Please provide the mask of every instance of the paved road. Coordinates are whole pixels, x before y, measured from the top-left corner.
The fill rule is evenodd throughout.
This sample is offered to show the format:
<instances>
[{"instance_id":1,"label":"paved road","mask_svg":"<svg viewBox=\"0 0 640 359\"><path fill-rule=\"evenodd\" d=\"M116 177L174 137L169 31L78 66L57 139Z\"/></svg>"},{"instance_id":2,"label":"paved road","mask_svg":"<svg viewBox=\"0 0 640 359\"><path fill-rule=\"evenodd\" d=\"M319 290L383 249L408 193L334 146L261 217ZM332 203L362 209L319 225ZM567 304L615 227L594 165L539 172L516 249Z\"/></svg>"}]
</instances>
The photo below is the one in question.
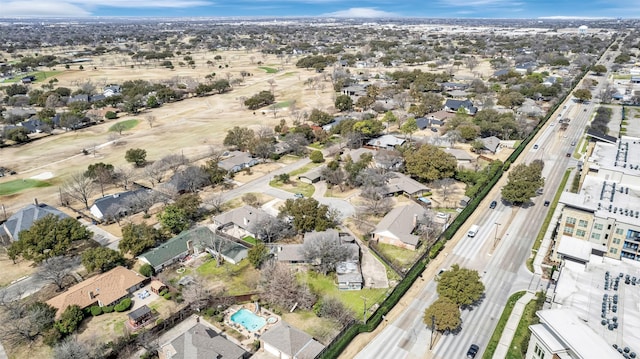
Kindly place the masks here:
<instances>
[{"instance_id":1,"label":"paved road","mask_svg":"<svg viewBox=\"0 0 640 359\"><path fill-rule=\"evenodd\" d=\"M364 359L377 358L463 358L472 342L481 347L480 357L487 344L510 294L520 290L535 291L546 288L546 282L541 280L540 276L530 273L523 264L531 253L531 248L549 208L542 205L545 200L552 200L567 168L576 167L576 159L565 155L574 151L572 141L578 143L595 105L594 103L580 104L569 98L560 110L563 117L571 117L572 121L564 133L558 130L556 114L516 163L527 163L539 158L546 163L542 174L546 179L544 193L533 199L533 205L520 208L511 207L501 203L493 210L487 208L491 200L499 200L499 190L506 182L506 174L472 218L448 245L442 268L446 268L455 263L479 271L486 288L485 296L479 306L462 312L462 329L457 335L441 336L430 351L429 344L431 333L422 322L423 310L437 298L435 281L429 280L425 281L419 293L411 298L403 299L399 305L406 306L403 312L380 332L356 357ZM482 227L474 239L466 237L466 230L473 224L478 224ZM534 144L539 146L533 151Z\"/></svg>"}]
</instances>

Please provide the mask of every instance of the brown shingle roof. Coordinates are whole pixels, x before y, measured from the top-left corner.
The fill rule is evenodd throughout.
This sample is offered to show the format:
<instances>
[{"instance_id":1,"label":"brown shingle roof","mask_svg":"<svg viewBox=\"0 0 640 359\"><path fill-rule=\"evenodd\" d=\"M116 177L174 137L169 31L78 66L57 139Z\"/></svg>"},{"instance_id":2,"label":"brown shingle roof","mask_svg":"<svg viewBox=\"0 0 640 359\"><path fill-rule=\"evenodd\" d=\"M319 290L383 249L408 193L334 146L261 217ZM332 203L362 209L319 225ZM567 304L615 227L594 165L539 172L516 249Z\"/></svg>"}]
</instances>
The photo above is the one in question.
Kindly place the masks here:
<instances>
[{"instance_id":1,"label":"brown shingle roof","mask_svg":"<svg viewBox=\"0 0 640 359\"><path fill-rule=\"evenodd\" d=\"M69 306L77 305L83 308L87 307L95 303L100 303L100 305L109 305L128 294L128 289L138 285L146 279L135 272L121 266L119 266L107 272L90 278L73 286L63 293L47 301L47 303L58 309L58 316Z\"/></svg>"}]
</instances>

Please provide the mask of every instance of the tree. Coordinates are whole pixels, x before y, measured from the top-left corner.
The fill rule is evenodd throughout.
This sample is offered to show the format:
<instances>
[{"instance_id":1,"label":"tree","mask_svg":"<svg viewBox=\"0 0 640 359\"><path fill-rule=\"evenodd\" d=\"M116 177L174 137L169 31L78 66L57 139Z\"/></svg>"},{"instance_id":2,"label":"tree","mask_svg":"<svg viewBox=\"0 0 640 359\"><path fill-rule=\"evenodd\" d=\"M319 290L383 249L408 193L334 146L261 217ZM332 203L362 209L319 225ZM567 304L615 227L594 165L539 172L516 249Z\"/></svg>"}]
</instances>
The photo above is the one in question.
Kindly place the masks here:
<instances>
[{"instance_id":1,"label":"tree","mask_svg":"<svg viewBox=\"0 0 640 359\"><path fill-rule=\"evenodd\" d=\"M149 96L147 99L146 103L146 107L149 108L156 108L160 106L160 104L156 96Z\"/></svg>"},{"instance_id":2,"label":"tree","mask_svg":"<svg viewBox=\"0 0 640 359\"><path fill-rule=\"evenodd\" d=\"M227 134L223 142L224 145L236 148L241 151L246 151L255 140L255 135L253 130L244 127L234 126L232 129L228 130Z\"/></svg>"},{"instance_id":3,"label":"tree","mask_svg":"<svg viewBox=\"0 0 640 359\"><path fill-rule=\"evenodd\" d=\"M508 182L502 189L501 194L504 199L515 204L520 204L530 201L530 198L535 196L537 190L544 186L544 180L541 175L543 165L539 164L540 160L534 161L528 166L524 164L520 164L512 168L508 176Z\"/></svg>"},{"instance_id":4,"label":"tree","mask_svg":"<svg viewBox=\"0 0 640 359\"><path fill-rule=\"evenodd\" d=\"M318 150L313 150L315 151L312 151L309 157L312 162L315 163L321 163L325 160L324 159L322 152Z\"/></svg>"},{"instance_id":5,"label":"tree","mask_svg":"<svg viewBox=\"0 0 640 359\"><path fill-rule=\"evenodd\" d=\"M590 100L592 97L591 91L587 89L578 89L573 92L573 95L577 98L579 102L584 102Z\"/></svg>"},{"instance_id":6,"label":"tree","mask_svg":"<svg viewBox=\"0 0 640 359\"><path fill-rule=\"evenodd\" d=\"M145 120L146 120L150 128L152 128L154 123L157 121L156 117L152 115L147 115L146 117L145 115Z\"/></svg>"},{"instance_id":7,"label":"tree","mask_svg":"<svg viewBox=\"0 0 640 359\"><path fill-rule=\"evenodd\" d=\"M268 216L264 216L257 219L251 226L251 231L255 234L258 239L267 243L271 243L290 236L293 234L291 226L285 221L279 218Z\"/></svg>"},{"instance_id":8,"label":"tree","mask_svg":"<svg viewBox=\"0 0 640 359\"><path fill-rule=\"evenodd\" d=\"M146 277L151 277L155 275L155 271L154 267L147 263L141 266L138 272Z\"/></svg>"},{"instance_id":9,"label":"tree","mask_svg":"<svg viewBox=\"0 0 640 359\"><path fill-rule=\"evenodd\" d=\"M64 255L74 242L89 240L94 234L74 218L67 218L61 219L54 215L50 214L34 222L28 230L24 230L19 233L19 240L11 244L9 249L13 254L22 256L25 259L40 263L49 258Z\"/></svg>"},{"instance_id":10,"label":"tree","mask_svg":"<svg viewBox=\"0 0 640 359\"><path fill-rule=\"evenodd\" d=\"M482 153L485 147L483 142L479 140L473 140L470 144L473 151L473 152L478 153Z\"/></svg>"},{"instance_id":11,"label":"tree","mask_svg":"<svg viewBox=\"0 0 640 359\"><path fill-rule=\"evenodd\" d=\"M174 234L178 234L183 231L187 229L191 226L191 222L185 210L175 205L169 205L165 207L163 212L158 215L159 220L163 227L169 231Z\"/></svg>"},{"instance_id":12,"label":"tree","mask_svg":"<svg viewBox=\"0 0 640 359\"><path fill-rule=\"evenodd\" d=\"M253 247L249 249L248 254L248 260L255 268L259 269L262 265L267 259L269 254L269 249L263 242L259 241Z\"/></svg>"},{"instance_id":13,"label":"tree","mask_svg":"<svg viewBox=\"0 0 640 359\"><path fill-rule=\"evenodd\" d=\"M411 138L412 134L418 130L417 122L415 118L413 116L406 120L406 121L400 128L403 134L409 135L409 139L411 142Z\"/></svg>"},{"instance_id":14,"label":"tree","mask_svg":"<svg viewBox=\"0 0 640 359\"><path fill-rule=\"evenodd\" d=\"M89 165L84 175L94 180L100 187L101 193L104 197L104 186L113 182L115 175L114 166L110 164L100 162Z\"/></svg>"},{"instance_id":15,"label":"tree","mask_svg":"<svg viewBox=\"0 0 640 359\"><path fill-rule=\"evenodd\" d=\"M319 235L312 240L305 240L301 251L306 261L313 264L313 266L316 270L324 275L335 270L336 264L347 260L356 256L357 258L357 253L350 251L355 248L343 245L339 238L328 235Z\"/></svg>"},{"instance_id":16,"label":"tree","mask_svg":"<svg viewBox=\"0 0 640 359\"><path fill-rule=\"evenodd\" d=\"M453 176L457 167L457 162L454 156L443 151L432 145L426 144L416 150L405 152L406 168L409 174L425 181L432 181L444 178L448 178Z\"/></svg>"},{"instance_id":17,"label":"tree","mask_svg":"<svg viewBox=\"0 0 640 359\"><path fill-rule=\"evenodd\" d=\"M212 89L218 91L219 95L225 92L229 89L230 89L230 84L228 80L224 79L222 79L215 81L212 85Z\"/></svg>"},{"instance_id":18,"label":"tree","mask_svg":"<svg viewBox=\"0 0 640 359\"><path fill-rule=\"evenodd\" d=\"M336 97L335 104L336 109L337 109L342 112L351 110L353 107L353 101L349 95L343 94Z\"/></svg>"},{"instance_id":19,"label":"tree","mask_svg":"<svg viewBox=\"0 0 640 359\"><path fill-rule=\"evenodd\" d=\"M304 309L309 309L315 301L315 297L306 285L299 283L295 275L289 266L271 259L262 265L260 284L262 291L261 298L272 305L276 306L288 311L292 309L295 304L297 308Z\"/></svg>"},{"instance_id":20,"label":"tree","mask_svg":"<svg viewBox=\"0 0 640 359\"><path fill-rule=\"evenodd\" d=\"M328 296L320 299L314 306L314 311L318 316L322 318L324 317L333 319L339 323L343 326L345 326L354 320L354 313L341 302L338 298Z\"/></svg>"},{"instance_id":21,"label":"tree","mask_svg":"<svg viewBox=\"0 0 640 359\"><path fill-rule=\"evenodd\" d=\"M144 252L148 249L153 247L163 239L163 238L160 232L152 226L145 223L137 224L129 223L122 226L122 238L118 245L118 247L121 253L129 253L134 257Z\"/></svg>"},{"instance_id":22,"label":"tree","mask_svg":"<svg viewBox=\"0 0 640 359\"><path fill-rule=\"evenodd\" d=\"M385 214L390 211L393 206L393 202L387 195L387 191L386 184L382 186L364 186L361 192L361 197L364 199L363 204L363 209L366 213L377 216L381 216Z\"/></svg>"},{"instance_id":23,"label":"tree","mask_svg":"<svg viewBox=\"0 0 640 359\"><path fill-rule=\"evenodd\" d=\"M118 132L119 135L122 135L123 130L127 130L127 124L126 126L125 122L118 122L114 124L109 128L113 131Z\"/></svg>"},{"instance_id":24,"label":"tree","mask_svg":"<svg viewBox=\"0 0 640 359\"><path fill-rule=\"evenodd\" d=\"M308 118L309 121L319 126L323 126L333 121L333 116L327 113L316 108L314 108L311 112Z\"/></svg>"},{"instance_id":25,"label":"tree","mask_svg":"<svg viewBox=\"0 0 640 359\"><path fill-rule=\"evenodd\" d=\"M218 166L218 161L214 160L208 160L205 165L201 167L204 172L208 178L209 184L216 185L222 183L226 177L228 173L225 169Z\"/></svg>"},{"instance_id":26,"label":"tree","mask_svg":"<svg viewBox=\"0 0 640 359\"><path fill-rule=\"evenodd\" d=\"M75 332L84 318L84 314L82 309L77 305L71 305L66 308L62 314L59 320L55 322L55 327L63 336L67 336Z\"/></svg>"},{"instance_id":27,"label":"tree","mask_svg":"<svg viewBox=\"0 0 640 359\"><path fill-rule=\"evenodd\" d=\"M18 345L22 343L32 343L53 327L57 309L47 304L39 302L27 303L20 301L3 302L1 304L3 308L1 318L3 323L0 327L0 337L14 345Z\"/></svg>"},{"instance_id":28,"label":"tree","mask_svg":"<svg viewBox=\"0 0 640 359\"><path fill-rule=\"evenodd\" d=\"M69 336L65 338L60 342L56 344L53 348L53 359L82 359L86 358L95 357L95 349L93 346L82 341L77 337L77 336Z\"/></svg>"},{"instance_id":29,"label":"tree","mask_svg":"<svg viewBox=\"0 0 640 359\"><path fill-rule=\"evenodd\" d=\"M601 64L596 64L598 65L594 65L591 70L598 76L599 76L602 74L607 72L607 68L606 66Z\"/></svg>"},{"instance_id":30,"label":"tree","mask_svg":"<svg viewBox=\"0 0 640 359\"><path fill-rule=\"evenodd\" d=\"M18 127L7 130L6 134L6 138L17 143L21 143L28 142L29 140L29 130L23 127Z\"/></svg>"},{"instance_id":31,"label":"tree","mask_svg":"<svg viewBox=\"0 0 640 359\"><path fill-rule=\"evenodd\" d=\"M386 123L387 125L387 134L391 123L396 123L398 119L392 111L387 111L383 117L382 121Z\"/></svg>"},{"instance_id":32,"label":"tree","mask_svg":"<svg viewBox=\"0 0 640 359\"><path fill-rule=\"evenodd\" d=\"M96 247L84 251L81 256L82 260L82 263L89 273L98 270L102 273L120 265L124 265L125 260L121 253L110 248L106 247Z\"/></svg>"},{"instance_id":33,"label":"tree","mask_svg":"<svg viewBox=\"0 0 640 359\"><path fill-rule=\"evenodd\" d=\"M472 305L478 302L482 296L485 289L484 284L480 281L480 277L477 271L465 268L461 268L458 264L453 264L450 270L443 272L438 280L437 289L438 294L442 297L446 297L458 306L463 307Z\"/></svg>"},{"instance_id":34,"label":"tree","mask_svg":"<svg viewBox=\"0 0 640 359\"><path fill-rule=\"evenodd\" d=\"M125 154L125 160L128 162L133 163L138 167L143 167L146 163L146 158L147 154L146 150L138 148L131 148L133 149L128 149Z\"/></svg>"},{"instance_id":35,"label":"tree","mask_svg":"<svg viewBox=\"0 0 640 359\"><path fill-rule=\"evenodd\" d=\"M76 262L75 258L69 259L62 256L57 256L46 259L41 265L36 275L39 278L56 285L58 291L64 289L64 280L68 277L72 270L73 263Z\"/></svg>"},{"instance_id":36,"label":"tree","mask_svg":"<svg viewBox=\"0 0 640 359\"><path fill-rule=\"evenodd\" d=\"M194 193L187 193L179 196L176 200L173 205L183 210L188 219L193 221L197 220L199 216L200 206L203 203L199 195Z\"/></svg>"},{"instance_id":37,"label":"tree","mask_svg":"<svg viewBox=\"0 0 640 359\"><path fill-rule=\"evenodd\" d=\"M423 320L427 327L433 331L446 332L454 331L460 327L461 323L460 310L457 304L448 298L441 296L428 307L425 310Z\"/></svg>"},{"instance_id":38,"label":"tree","mask_svg":"<svg viewBox=\"0 0 640 359\"><path fill-rule=\"evenodd\" d=\"M71 178L64 182L62 187L62 191L68 196L79 201L84 205L86 209L89 209L88 203L90 198L93 194L95 190L95 186L94 182L92 178L86 175L86 173L79 172L72 175Z\"/></svg>"},{"instance_id":39,"label":"tree","mask_svg":"<svg viewBox=\"0 0 640 359\"><path fill-rule=\"evenodd\" d=\"M269 91L261 91L261 92L244 101L245 106L251 110L256 110L262 107L267 106L275 102L275 98L273 94Z\"/></svg>"},{"instance_id":40,"label":"tree","mask_svg":"<svg viewBox=\"0 0 640 359\"><path fill-rule=\"evenodd\" d=\"M327 205L321 204L313 198L300 198L296 199L287 199L281 209L279 216L280 218L293 217L293 227L300 233L309 232L314 230L318 231L322 231L334 226L334 218L331 218L331 214Z\"/></svg>"}]
</instances>

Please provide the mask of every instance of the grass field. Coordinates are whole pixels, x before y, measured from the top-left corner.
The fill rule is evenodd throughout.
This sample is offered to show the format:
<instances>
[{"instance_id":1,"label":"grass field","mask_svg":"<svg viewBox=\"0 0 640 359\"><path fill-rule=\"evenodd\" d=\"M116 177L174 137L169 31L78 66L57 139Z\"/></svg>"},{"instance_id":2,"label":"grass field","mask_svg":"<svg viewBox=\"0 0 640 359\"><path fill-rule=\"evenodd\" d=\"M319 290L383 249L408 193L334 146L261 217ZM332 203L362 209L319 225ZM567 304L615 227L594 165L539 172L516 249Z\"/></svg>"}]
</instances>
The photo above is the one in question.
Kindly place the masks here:
<instances>
[{"instance_id":1,"label":"grass field","mask_svg":"<svg viewBox=\"0 0 640 359\"><path fill-rule=\"evenodd\" d=\"M14 194L29 188L47 187L51 185L50 183L33 179L18 179L3 183L0 183L0 196Z\"/></svg>"},{"instance_id":2,"label":"grass field","mask_svg":"<svg viewBox=\"0 0 640 359\"><path fill-rule=\"evenodd\" d=\"M483 355L483 359L490 359L492 358L497 347L499 341L507 322L516 303L525 293L525 291L517 292L510 296L496 327Z\"/></svg>"},{"instance_id":3,"label":"grass field","mask_svg":"<svg viewBox=\"0 0 640 359\"><path fill-rule=\"evenodd\" d=\"M384 256L390 260L394 261L398 264L403 267L409 267L413 264L417 257L420 253L418 251L414 251L383 243L378 243L377 247Z\"/></svg>"},{"instance_id":4,"label":"grass field","mask_svg":"<svg viewBox=\"0 0 640 359\"><path fill-rule=\"evenodd\" d=\"M32 72L17 76L15 77L16 78L3 80L2 83L13 83L20 82L23 77L30 76L35 76L37 82L41 82L48 78L50 78L59 74L63 72L61 71L38 71L36 72Z\"/></svg>"},{"instance_id":5,"label":"grass field","mask_svg":"<svg viewBox=\"0 0 640 359\"><path fill-rule=\"evenodd\" d=\"M537 292L537 298L531 301L526 305L519 323L515 332L515 334L506 357L508 359L519 359L524 358L529 341L530 336L529 327L531 325L539 323L539 320L535 313L539 310L541 310L544 303L544 296L542 292Z\"/></svg>"},{"instance_id":6,"label":"grass field","mask_svg":"<svg viewBox=\"0 0 640 359\"><path fill-rule=\"evenodd\" d=\"M310 271L299 274L299 280L307 283L313 292L322 296L328 296L340 299L342 303L353 311L355 318L362 320L365 307L365 300L362 298L366 298L366 306L368 311L375 303L381 303L385 297L386 289L363 289L359 291L340 291L338 288L334 278L329 276L323 275Z\"/></svg>"},{"instance_id":7,"label":"grass field","mask_svg":"<svg viewBox=\"0 0 640 359\"><path fill-rule=\"evenodd\" d=\"M109 131L112 132L119 132L118 126L121 124L124 126L123 131L131 130L139 124L139 120L137 119L131 119L129 120L121 121L109 127Z\"/></svg>"},{"instance_id":8,"label":"grass field","mask_svg":"<svg viewBox=\"0 0 640 359\"><path fill-rule=\"evenodd\" d=\"M293 193L301 193L305 197L311 197L315 191L315 187L313 185L305 183L295 180L290 180L290 183L286 184L275 179L269 182L270 186Z\"/></svg>"},{"instance_id":9,"label":"grass field","mask_svg":"<svg viewBox=\"0 0 640 359\"><path fill-rule=\"evenodd\" d=\"M262 66L258 68L267 72L265 73L272 74L277 73L278 71L277 69L270 67Z\"/></svg>"},{"instance_id":10,"label":"grass field","mask_svg":"<svg viewBox=\"0 0 640 359\"><path fill-rule=\"evenodd\" d=\"M256 269L252 267L248 260L244 260L236 265L229 263L225 263L218 267L216 259L211 259L197 268L196 272L210 281L219 281L223 282L230 295L235 295L244 294L255 290L256 288L259 275Z\"/></svg>"},{"instance_id":11,"label":"grass field","mask_svg":"<svg viewBox=\"0 0 640 359\"><path fill-rule=\"evenodd\" d=\"M279 109L289 107L291 105L292 101L291 100L287 100L285 101L279 102L275 104L275 107Z\"/></svg>"}]
</instances>

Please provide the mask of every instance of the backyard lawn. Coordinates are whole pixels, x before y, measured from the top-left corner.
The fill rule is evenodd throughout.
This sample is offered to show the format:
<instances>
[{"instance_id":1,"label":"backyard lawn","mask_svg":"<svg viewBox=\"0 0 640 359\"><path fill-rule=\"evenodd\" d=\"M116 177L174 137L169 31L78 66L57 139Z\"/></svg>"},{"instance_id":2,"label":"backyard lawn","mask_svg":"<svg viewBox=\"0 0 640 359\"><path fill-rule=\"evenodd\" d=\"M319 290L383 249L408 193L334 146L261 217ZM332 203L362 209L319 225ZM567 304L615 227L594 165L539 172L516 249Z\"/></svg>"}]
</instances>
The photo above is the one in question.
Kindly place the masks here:
<instances>
[{"instance_id":1,"label":"backyard lawn","mask_svg":"<svg viewBox=\"0 0 640 359\"><path fill-rule=\"evenodd\" d=\"M245 294L256 290L259 274L257 270L245 259L236 265L226 262L219 267L216 260L212 258L208 261L197 268L196 272L211 282L222 282L230 295L236 295Z\"/></svg>"},{"instance_id":2,"label":"backyard lawn","mask_svg":"<svg viewBox=\"0 0 640 359\"><path fill-rule=\"evenodd\" d=\"M23 190L30 188L47 187L51 185L50 183L43 181L32 179L18 179L3 183L0 183L0 195L7 195L17 193Z\"/></svg>"},{"instance_id":3,"label":"backyard lawn","mask_svg":"<svg viewBox=\"0 0 640 359\"><path fill-rule=\"evenodd\" d=\"M383 243L378 243L376 246L385 257L390 260L394 261L402 267L410 267L415 261L418 255L420 255L420 251L414 251Z\"/></svg>"}]
</instances>

